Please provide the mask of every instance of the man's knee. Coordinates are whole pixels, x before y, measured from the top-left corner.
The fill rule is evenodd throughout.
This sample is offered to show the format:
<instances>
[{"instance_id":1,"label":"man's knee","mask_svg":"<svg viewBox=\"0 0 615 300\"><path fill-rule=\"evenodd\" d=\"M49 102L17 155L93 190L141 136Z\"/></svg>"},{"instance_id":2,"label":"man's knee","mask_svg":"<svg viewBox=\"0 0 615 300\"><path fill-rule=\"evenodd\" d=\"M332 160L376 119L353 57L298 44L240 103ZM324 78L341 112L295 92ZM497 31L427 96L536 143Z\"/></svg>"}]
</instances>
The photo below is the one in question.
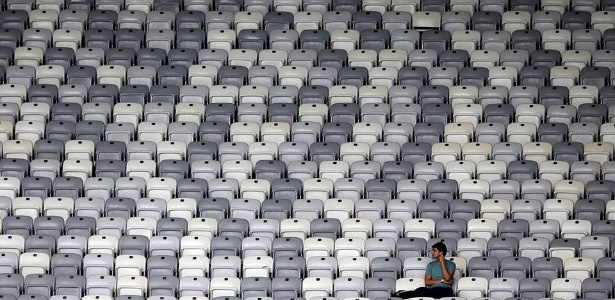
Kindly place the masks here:
<instances>
[{"instance_id":1,"label":"man's knee","mask_svg":"<svg viewBox=\"0 0 615 300\"><path fill-rule=\"evenodd\" d=\"M430 289L426 287L420 287L414 290L414 297L424 297L429 296Z\"/></svg>"},{"instance_id":2,"label":"man's knee","mask_svg":"<svg viewBox=\"0 0 615 300\"><path fill-rule=\"evenodd\" d=\"M434 294L432 297L437 299L438 298L450 297L454 296L454 294L452 288L446 287L437 287L433 289Z\"/></svg>"}]
</instances>

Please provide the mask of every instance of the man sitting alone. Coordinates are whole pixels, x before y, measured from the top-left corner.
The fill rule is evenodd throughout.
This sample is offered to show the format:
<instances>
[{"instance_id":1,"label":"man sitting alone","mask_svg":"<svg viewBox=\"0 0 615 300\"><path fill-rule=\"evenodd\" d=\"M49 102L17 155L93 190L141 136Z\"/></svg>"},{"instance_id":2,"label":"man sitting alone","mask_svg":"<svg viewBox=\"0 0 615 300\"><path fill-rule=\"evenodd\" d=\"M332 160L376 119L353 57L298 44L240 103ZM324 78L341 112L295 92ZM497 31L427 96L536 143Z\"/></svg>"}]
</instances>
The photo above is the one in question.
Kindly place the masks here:
<instances>
[{"instance_id":1,"label":"man sitting alone","mask_svg":"<svg viewBox=\"0 0 615 300\"><path fill-rule=\"evenodd\" d=\"M425 277L425 287L418 288L413 291L400 291L395 293L395 297L405 298L424 297L429 297L437 299L445 297L454 297L452 286L454 280L453 278L456 268L455 263L445 258L447 248L445 244L440 241L432 246L432 257L434 260L427 265Z\"/></svg>"}]
</instances>

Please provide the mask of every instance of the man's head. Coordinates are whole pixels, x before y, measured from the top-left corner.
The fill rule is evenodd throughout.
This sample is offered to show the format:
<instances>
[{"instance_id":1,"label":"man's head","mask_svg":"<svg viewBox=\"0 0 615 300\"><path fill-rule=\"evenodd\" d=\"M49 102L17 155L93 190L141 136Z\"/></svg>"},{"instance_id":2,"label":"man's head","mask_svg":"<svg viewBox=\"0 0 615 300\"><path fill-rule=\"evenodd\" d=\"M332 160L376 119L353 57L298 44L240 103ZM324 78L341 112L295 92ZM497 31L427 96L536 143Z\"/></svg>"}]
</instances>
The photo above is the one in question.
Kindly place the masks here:
<instances>
[{"instance_id":1,"label":"man's head","mask_svg":"<svg viewBox=\"0 0 615 300\"><path fill-rule=\"evenodd\" d=\"M432 258L435 259L436 259L440 256L445 256L447 251L447 248L445 244L441 242L436 242L432 247Z\"/></svg>"}]
</instances>

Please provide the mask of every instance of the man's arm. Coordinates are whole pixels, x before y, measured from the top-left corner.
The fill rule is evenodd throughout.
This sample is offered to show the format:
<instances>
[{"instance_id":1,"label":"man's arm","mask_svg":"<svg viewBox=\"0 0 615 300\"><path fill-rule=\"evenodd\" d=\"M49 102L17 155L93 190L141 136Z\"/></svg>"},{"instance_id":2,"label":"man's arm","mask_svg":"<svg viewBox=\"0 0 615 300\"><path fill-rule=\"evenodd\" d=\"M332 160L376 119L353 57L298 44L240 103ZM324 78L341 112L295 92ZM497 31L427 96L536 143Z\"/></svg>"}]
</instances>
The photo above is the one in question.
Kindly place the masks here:
<instances>
[{"instance_id":1,"label":"man's arm","mask_svg":"<svg viewBox=\"0 0 615 300\"><path fill-rule=\"evenodd\" d=\"M430 287L428 286L433 286L438 284L441 283L439 280L433 280L431 275L430 274L426 274L425 277L425 286Z\"/></svg>"},{"instance_id":2,"label":"man's arm","mask_svg":"<svg viewBox=\"0 0 615 300\"><path fill-rule=\"evenodd\" d=\"M443 279L447 282L448 282L452 281L454 273L454 270L453 272L449 271L446 265L446 260L445 258L441 256L438 260L438 264L442 271L443 277Z\"/></svg>"}]
</instances>

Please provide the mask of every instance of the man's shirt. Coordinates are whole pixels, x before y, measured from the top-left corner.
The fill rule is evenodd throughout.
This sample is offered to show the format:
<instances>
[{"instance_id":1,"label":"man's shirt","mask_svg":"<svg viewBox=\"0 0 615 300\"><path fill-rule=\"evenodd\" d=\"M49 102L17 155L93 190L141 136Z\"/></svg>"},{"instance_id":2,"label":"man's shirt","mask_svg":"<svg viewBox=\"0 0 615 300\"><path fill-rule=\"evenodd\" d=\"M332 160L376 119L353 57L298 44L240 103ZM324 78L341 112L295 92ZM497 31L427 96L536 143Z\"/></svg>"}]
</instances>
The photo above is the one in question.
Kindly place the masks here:
<instances>
[{"instance_id":1,"label":"man's shirt","mask_svg":"<svg viewBox=\"0 0 615 300\"><path fill-rule=\"evenodd\" d=\"M441 267L438 261L434 260L434 261L430 262L427 267L426 270L426 274L431 276L432 280L436 280L439 281L444 278L443 275ZM445 260L446 262L446 267L449 272L454 274L454 273L456 269L456 264L453 262L449 260ZM447 283L439 283L435 285L432 286L450 287L452 286Z\"/></svg>"}]
</instances>

